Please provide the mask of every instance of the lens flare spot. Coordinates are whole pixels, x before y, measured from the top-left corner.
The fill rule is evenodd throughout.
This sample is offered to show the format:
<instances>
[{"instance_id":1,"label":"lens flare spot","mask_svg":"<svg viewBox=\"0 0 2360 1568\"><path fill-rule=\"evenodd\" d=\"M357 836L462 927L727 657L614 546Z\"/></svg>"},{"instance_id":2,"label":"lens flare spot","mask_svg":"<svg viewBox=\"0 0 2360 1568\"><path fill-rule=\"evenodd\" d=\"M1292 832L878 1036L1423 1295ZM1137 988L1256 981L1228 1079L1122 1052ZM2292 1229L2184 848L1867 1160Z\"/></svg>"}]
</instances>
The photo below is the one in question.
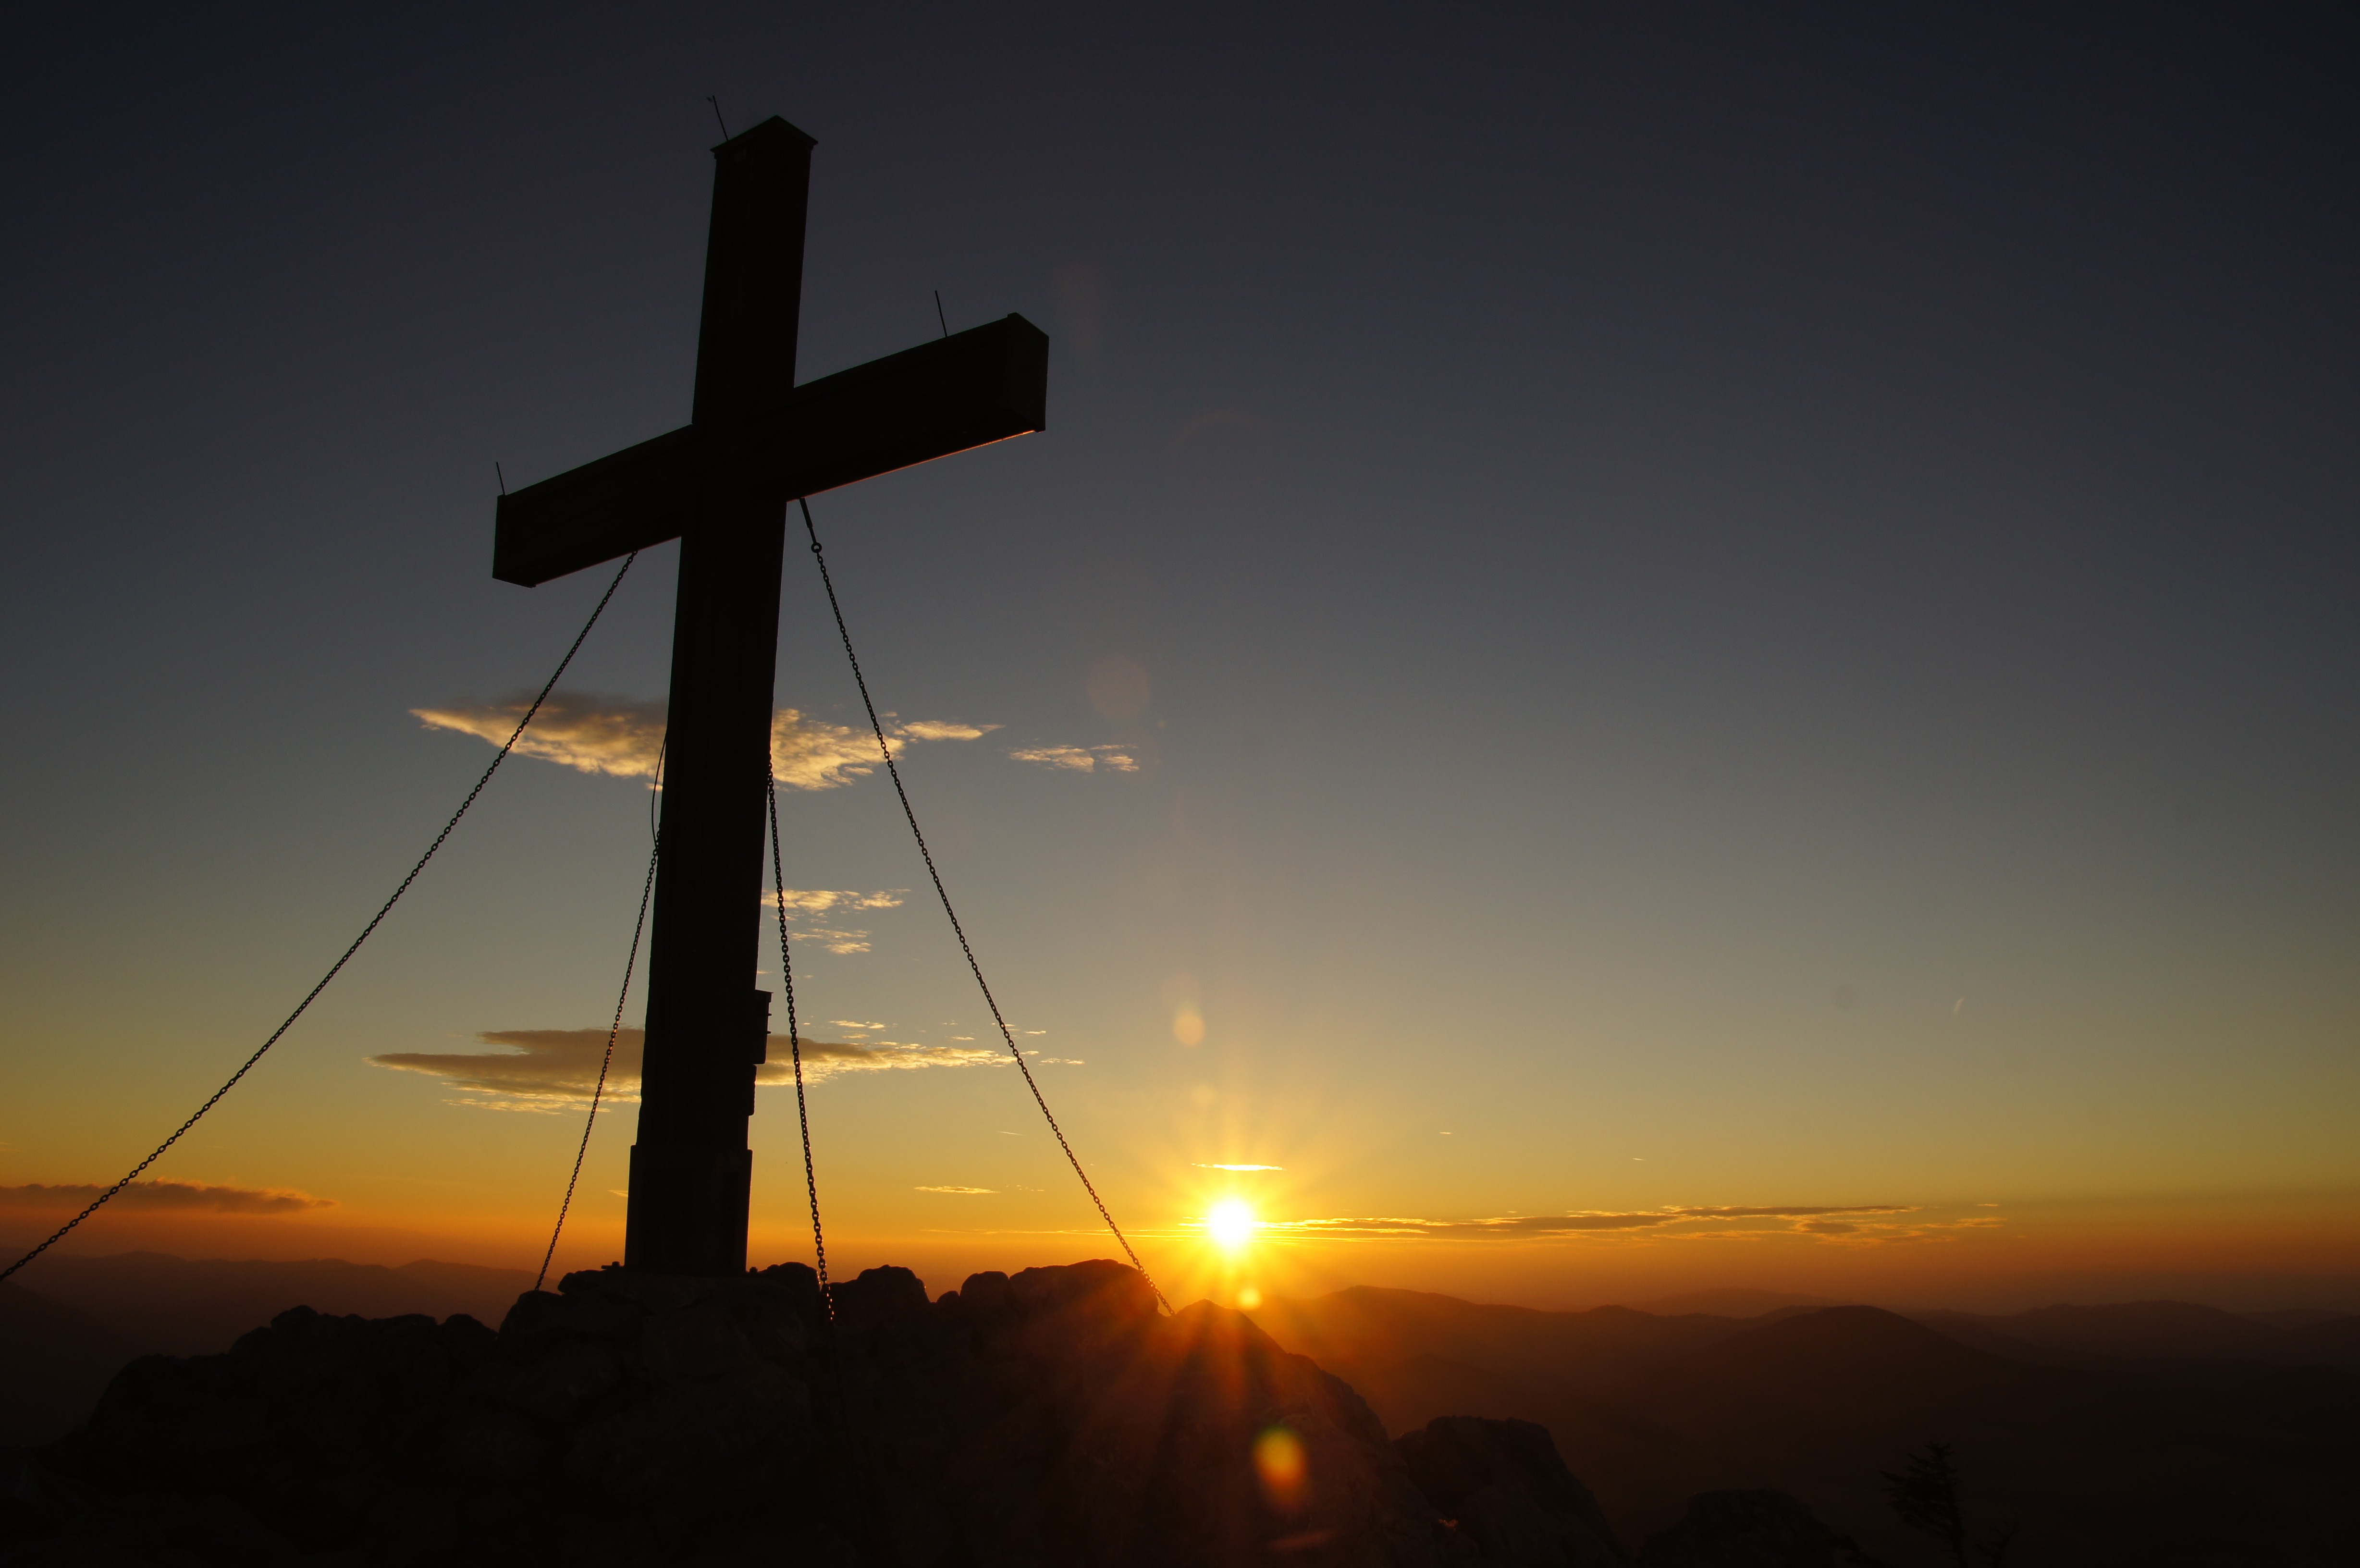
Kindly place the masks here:
<instances>
[{"instance_id":1,"label":"lens flare spot","mask_svg":"<svg viewBox=\"0 0 2360 1568\"><path fill-rule=\"evenodd\" d=\"M1174 1040L1182 1046L1193 1048L1202 1044L1206 1035L1206 1025L1200 1011L1194 1004L1184 1004L1175 1009L1173 1029Z\"/></svg>"},{"instance_id":2,"label":"lens flare spot","mask_svg":"<svg viewBox=\"0 0 2360 1568\"><path fill-rule=\"evenodd\" d=\"M1237 1291L1236 1303L1239 1310L1251 1312L1259 1309L1262 1304L1264 1297L1257 1287L1248 1283Z\"/></svg>"},{"instance_id":3,"label":"lens flare spot","mask_svg":"<svg viewBox=\"0 0 2360 1568\"><path fill-rule=\"evenodd\" d=\"M1206 1231L1215 1243L1226 1249L1234 1250L1243 1247L1252 1240L1259 1222L1251 1205L1242 1200L1231 1198L1216 1204L1205 1217Z\"/></svg>"},{"instance_id":4,"label":"lens flare spot","mask_svg":"<svg viewBox=\"0 0 2360 1568\"><path fill-rule=\"evenodd\" d=\"M1303 1443L1295 1434L1283 1426L1274 1426L1262 1432L1255 1442L1252 1452L1253 1464L1267 1498L1276 1508L1293 1511L1302 1501L1307 1477L1307 1461Z\"/></svg>"}]
</instances>

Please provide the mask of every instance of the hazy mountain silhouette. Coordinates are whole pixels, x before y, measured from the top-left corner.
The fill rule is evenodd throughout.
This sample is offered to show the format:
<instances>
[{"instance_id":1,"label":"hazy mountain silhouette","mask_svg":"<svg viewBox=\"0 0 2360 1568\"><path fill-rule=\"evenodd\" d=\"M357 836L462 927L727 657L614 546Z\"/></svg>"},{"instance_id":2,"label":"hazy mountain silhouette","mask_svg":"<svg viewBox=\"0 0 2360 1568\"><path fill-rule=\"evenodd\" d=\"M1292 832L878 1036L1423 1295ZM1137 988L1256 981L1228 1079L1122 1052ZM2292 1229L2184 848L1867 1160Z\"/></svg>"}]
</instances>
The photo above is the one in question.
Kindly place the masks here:
<instances>
[{"instance_id":1,"label":"hazy mountain silhouette","mask_svg":"<svg viewBox=\"0 0 2360 1568\"><path fill-rule=\"evenodd\" d=\"M140 1350L135 1342L109 1323L89 1313L41 1298L7 1282L0 1284L0 1445L24 1445L56 1438L87 1418L108 1380Z\"/></svg>"},{"instance_id":2,"label":"hazy mountain silhouette","mask_svg":"<svg viewBox=\"0 0 2360 1568\"><path fill-rule=\"evenodd\" d=\"M1743 1288L1723 1288L1693 1291L1641 1301L1621 1303L1632 1309L1661 1316L1703 1314L1732 1318L1754 1318L1784 1309L1823 1307L1849 1303L1831 1298Z\"/></svg>"},{"instance_id":3,"label":"hazy mountain silhouette","mask_svg":"<svg viewBox=\"0 0 2360 1568\"><path fill-rule=\"evenodd\" d=\"M2280 1343L2280 1358L2304 1363L2333 1367L2353 1374L2360 1374L2360 1316L2346 1316L2292 1329Z\"/></svg>"},{"instance_id":4,"label":"hazy mountain silhouette","mask_svg":"<svg viewBox=\"0 0 2360 1568\"><path fill-rule=\"evenodd\" d=\"M420 1312L439 1319L457 1312L497 1323L532 1278L524 1272L423 1260L397 1267L356 1264L333 1258L295 1261L190 1260L161 1253L137 1252L103 1257L49 1256L21 1276L28 1287L0 1286L0 1443L23 1445L50 1441L88 1417L109 1379L126 1361L142 1355L193 1356L226 1352L239 1336L299 1301L329 1314L392 1317Z\"/></svg>"},{"instance_id":5,"label":"hazy mountain silhouette","mask_svg":"<svg viewBox=\"0 0 2360 1568\"><path fill-rule=\"evenodd\" d=\"M1535 1377L1571 1387L1601 1388L1623 1376L1745 1331L1751 1324L1745 1320L1693 1313L1668 1317L1618 1305L1569 1312L1473 1303L1443 1295L1359 1286L1309 1301L1273 1299L1250 1315L1282 1343L1349 1378L1348 1368L1423 1361L1428 1375L1439 1377L1496 1374L1524 1381Z\"/></svg>"},{"instance_id":6,"label":"hazy mountain silhouette","mask_svg":"<svg viewBox=\"0 0 2360 1568\"><path fill-rule=\"evenodd\" d=\"M154 1251L99 1257L51 1257L21 1278L35 1293L110 1321L140 1341L144 1351L183 1356L225 1351L237 1337L298 1301L328 1314L386 1317L421 1312L440 1318L460 1312L496 1323L533 1279L526 1271L423 1260L395 1266L358 1264L332 1258L292 1261L189 1259Z\"/></svg>"},{"instance_id":7,"label":"hazy mountain silhouette","mask_svg":"<svg viewBox=\"0 0 2360 1568\"><path fill-rule=\"evenodd\" d=\"M1913 1312L1907 1315L1957 1341L2019 1359L2042 1359L2071 1364L2097 1361L2233 1361L2296 1365L2312 1362L2360 1372L2352 1336L2360 1318L2331 1318L2281 1330L2257 1317L2186 1302L2162 1301L2092 1306L2055 1305L2005 1316L1936 1311Z\"/></svg>"},{"instance_id":8,"label":"hazy mountain silhouette","mask_svg":"<svg viewBox=\"0 0 2360 1568\"><path fill-rule=\"evenodd\" d=\"M2291 1332L2338 1319L2360 1316L2350 1310L2299 1308L2245 1312L2238 1314L2271 1328L2284 1332Z\"/></svg>"},{"instance_id":9,"label":"hazy mountain silhouette","mask_svg":"<svg viewBox=\"0 0 2360 1568\"><path fill-rule=\"evenodd\" d=\"M2003 1356L1877 1308L1841 1307L1743 1321L1697 1316L1655 1319L1619 1307L1564 1314L1482 1306L1420 1293L1360 1289L1306 1301L1274 1301L1254 1316L1278 1340L1345 1377L1396 1432L1453 1412L1540 1422L1626 1539L1665 1530L1694 1493L1775 1486L1808 1501L1828 1523L1888 1561L1913 1563L1922 1545L1898 1531L1885 1504L1877 1476L1928 1438L1953 1443L1977 1512L2026 1524L2012 1563L2331 1561L2350 1543L2341 1501L2360 1453L2360 1379L2327 1367L2217 1363L2203 1379L2160 1376L2125 1356L2107 1367L2048 1364L2049 1351ZM2130 1345L2151 1347L2153 1323L2176 1314L2039 1318L2074 1326L2119 1323Z\"/></svg>"}]
</instances>

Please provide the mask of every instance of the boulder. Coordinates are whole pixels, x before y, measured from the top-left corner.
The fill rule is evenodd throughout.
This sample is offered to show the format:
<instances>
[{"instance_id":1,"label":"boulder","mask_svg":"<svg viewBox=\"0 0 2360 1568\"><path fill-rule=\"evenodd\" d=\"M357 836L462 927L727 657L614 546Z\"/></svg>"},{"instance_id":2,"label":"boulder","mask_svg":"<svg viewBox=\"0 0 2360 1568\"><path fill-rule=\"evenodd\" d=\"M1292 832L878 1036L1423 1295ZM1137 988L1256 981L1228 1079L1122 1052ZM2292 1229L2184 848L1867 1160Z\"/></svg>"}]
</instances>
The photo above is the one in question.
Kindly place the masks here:
<instances>
[{"instance_id":1,"label":"boulder","mask_svg":"<svg viewBox=\"0 0 2360 1568\"><path fill-rule=\"evenodd\" d=\"M1621 1568L1630 1560L1591 1493L1567 1469L1547 1430L1531 1421L1446 1416L1395 1441L1418 1488L1479 1551L1482 1562L1534 1568Z\"/></svg>"}]
</instances>

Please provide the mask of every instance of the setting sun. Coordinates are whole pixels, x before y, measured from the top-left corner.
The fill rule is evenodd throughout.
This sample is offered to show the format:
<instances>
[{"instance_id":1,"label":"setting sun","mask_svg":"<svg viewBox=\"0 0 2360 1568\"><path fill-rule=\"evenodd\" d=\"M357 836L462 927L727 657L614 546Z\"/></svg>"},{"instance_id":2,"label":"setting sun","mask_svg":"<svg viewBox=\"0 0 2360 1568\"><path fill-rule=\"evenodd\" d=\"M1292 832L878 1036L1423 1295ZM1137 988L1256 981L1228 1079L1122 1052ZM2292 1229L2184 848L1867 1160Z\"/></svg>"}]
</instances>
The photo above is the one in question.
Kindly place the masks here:
<instances>
[{"instance_id":1,"label":"setting sun","mask_svg":"<svg viewBox=\"0 0 2360 1568\"><path fill-rule=\"evenodd\" d=\"M1251 1206L1242 1200L1231 1198L1219 1203L1207 1214L1205 1222L1207 1232L1217 1244L1227 1249L1234 1250L1250 1244L1260 1223Z\"/></svg>"}]
</instances>

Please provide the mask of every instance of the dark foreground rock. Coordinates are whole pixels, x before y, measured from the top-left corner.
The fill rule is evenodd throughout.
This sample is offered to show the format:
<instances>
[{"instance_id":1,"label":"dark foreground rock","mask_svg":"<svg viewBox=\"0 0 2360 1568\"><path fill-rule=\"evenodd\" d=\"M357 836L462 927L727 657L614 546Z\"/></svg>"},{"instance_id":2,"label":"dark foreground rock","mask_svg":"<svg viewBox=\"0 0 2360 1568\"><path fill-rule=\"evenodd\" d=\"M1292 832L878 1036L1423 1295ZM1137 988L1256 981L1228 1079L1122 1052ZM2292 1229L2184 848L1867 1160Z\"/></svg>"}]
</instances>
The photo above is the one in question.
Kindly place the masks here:
<instances>
[{"instance_id":1,"label":"dark foreground rock","mask_svg":"<svg viewBox=\"0 0 2360 1568\"><path fill-rule=\"evenodd\" d=\"M1683 1518L1672 1530L1648 1537L1640 1560L1645 1568L1831 1568L1865 1562L1849 1540L1835 1536L1797 1498L1775 1490L1712 1491L1693 1497Z\"/></svg>"},{"instance_id":2,"label":"dark foreground rock","mask_svg":"<svg viewBox=\"0 0 2360 1568\"><path fill-rule=\"evenodd\" d=\"M836 1290L836 1320L827 1322L812 1271L793 1264L725 1281L589 1271L519 1299L497 1333L468 1318L333 1318L296 1308L218 1356L141 1359L119 1374L85 1430L10 1464L0 1514L0 1557L14 1564L560 1564L574 1568L658 1563L892 1568L1287 1563L1606 1568L1624 1556L1540 1427L1452 1418L1393 1444L1353 1390L1230 1312L1203 1304L1166 1319L1135 1271L1104 1262L975 1277L934 1303L907 1269L876 1269Z\"/></svg>"},{"instance_id":3,"label":"dark foreground rock","mask_svg":"<svg viewBox=\"0 0 2360 1568\"><path fill-rule=\"evenodd\" d=\"M1419 1489L1483 1553L1485 1561L1562 1564L1567 1568L1615 1568L1628 1560L1591 1492L1568 1471L1546 1427L1522 1421L1443 1416L1395 1441Z\"/></svg>"}]
</instances>

